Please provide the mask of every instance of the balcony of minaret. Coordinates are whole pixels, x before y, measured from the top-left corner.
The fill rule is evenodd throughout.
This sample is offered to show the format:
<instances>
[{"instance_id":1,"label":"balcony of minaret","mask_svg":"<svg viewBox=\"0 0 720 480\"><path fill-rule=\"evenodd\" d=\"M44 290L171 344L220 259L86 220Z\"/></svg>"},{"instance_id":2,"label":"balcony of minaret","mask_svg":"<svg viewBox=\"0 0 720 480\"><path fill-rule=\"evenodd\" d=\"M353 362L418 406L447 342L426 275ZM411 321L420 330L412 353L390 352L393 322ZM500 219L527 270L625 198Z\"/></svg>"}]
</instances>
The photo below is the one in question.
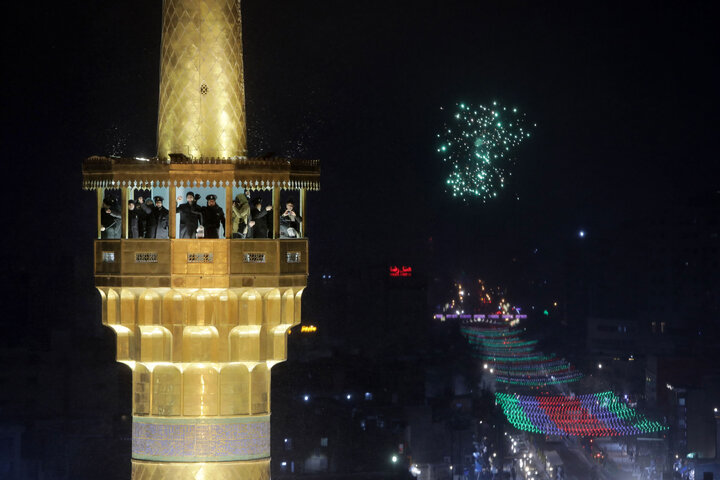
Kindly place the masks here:
<instances>
[{"instance_id":1,"label":"balcony of minaret","mask_svg":"<svg viewBox=\"0 0 720 480\"><path fill-rule=\"evenodd\" d=\"M133 414L137 416L231 416L269 413L270 368L287 358L286 333L301 321L301 298L308 274L307 191L318 189L319 166L317 162L278 159L240 160L209 160L184 163L92 157L84 162L84 187L96 191L98 203L98 238L95 242L95 281L102 298L102 322L117 333L117 360L133 368ZM180 238L179 205L190 191L200 195L201 206L211 194L224 211L225 221L216 238ZM168 211L167 238L134 238L129 202L140 198L161 198ZM262 208L273 207L262 220L268 219L268 238L233 238L233 200L239 195L263 199ZM280 218L290 198L301 220L294 238L281 237ZM114 235L121 238L106 238L102 213L110 209L117 224Z\"/></svg>"}]
</instances>

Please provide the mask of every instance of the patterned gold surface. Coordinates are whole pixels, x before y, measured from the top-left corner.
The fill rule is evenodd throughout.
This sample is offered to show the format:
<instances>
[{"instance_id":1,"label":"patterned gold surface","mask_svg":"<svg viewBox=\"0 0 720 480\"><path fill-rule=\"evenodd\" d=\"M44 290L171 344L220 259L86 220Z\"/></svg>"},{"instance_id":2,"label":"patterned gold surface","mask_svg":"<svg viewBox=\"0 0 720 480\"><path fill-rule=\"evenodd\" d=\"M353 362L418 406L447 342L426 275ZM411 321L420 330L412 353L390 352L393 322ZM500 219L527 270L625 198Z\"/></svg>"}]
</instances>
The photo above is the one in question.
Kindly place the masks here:
<instances>
[{"instance_id":1,"label":"patterned gold surface","mask_svg":"<svg viewBox=\"0 0 720 480\"><path fill-rule=\"evenodd\" d=\"M259 461L202 463L171 463L149 462L132 460L132 480L270 480L270 459Z\"/></svg>"},{"instance_id":2,"label":"patterned gold surface","mask_svg":"<svg viewBox=\"0 0 720 480\"><path fill-rule=\"evenodd\" d=\"M246 134L240 0L164 0L161 54L161 74L158 127L158 157L165 160L172 153L182 153L192 158L245 156L246 152Z\"/></svg>"},{"instance_id":3,"label":"patterned gold surface","mask_svg":"<svg viewBox=\"0 0 720 480\"><path fill-rule=\"evenodd\" d=\"M287 259L280 251L306 249L306 241L180 240L97 240L96 283L102 298L103 323L116 331L118 360L128 365L133 371L133 454L136 458L168 463L181 460L191 462L251 460L269 455L270 369L274 365L287 359L287 331L301 320L301 298L305 283L305 274L300 286L282 286L284 277L299 278L291 269L304 267L290 264L288 273L281 261L245 266L242 254L227 255L229 246L236 244L244 250L261 250L279 259ZM183 279L182 285L192 284L191 278L216 277L219 269L226 274L246 268L260 268L274 285L267 287L209 288L154 287L153 274L170 274L172 268L172 278ZM132 272L138 286L107 287L104 272L116 267L119 276ZM190 256L213 252L213 263L194 263ZM143 475L159 475L158 466L141 468ZM146 255L157 253L157 262L145 262ZM105 257L114 259L108 266L102 262Z\"/></svg>"}]
</instances>

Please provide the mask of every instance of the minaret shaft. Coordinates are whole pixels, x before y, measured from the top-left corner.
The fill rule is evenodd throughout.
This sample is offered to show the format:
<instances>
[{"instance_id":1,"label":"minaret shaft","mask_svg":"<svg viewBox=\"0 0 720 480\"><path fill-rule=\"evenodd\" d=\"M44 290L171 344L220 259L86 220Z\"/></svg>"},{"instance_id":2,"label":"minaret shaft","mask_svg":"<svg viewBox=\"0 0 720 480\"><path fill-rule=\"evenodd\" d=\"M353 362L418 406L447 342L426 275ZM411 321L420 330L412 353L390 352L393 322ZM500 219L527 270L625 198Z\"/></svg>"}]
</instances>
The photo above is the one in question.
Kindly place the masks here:
<instances>
[{"instance_id":1,"label":"minaret shaft","mask_svg":"<svg viewBox=\"0 0 720 480\"><path fill-rule=\"evenodd\" d=\"M172 153L181 153L193 158L246 156L246 130L240 0L164 0L161 54L158 130L158 158L165 159Z\"/></svg>"}]
</instances>

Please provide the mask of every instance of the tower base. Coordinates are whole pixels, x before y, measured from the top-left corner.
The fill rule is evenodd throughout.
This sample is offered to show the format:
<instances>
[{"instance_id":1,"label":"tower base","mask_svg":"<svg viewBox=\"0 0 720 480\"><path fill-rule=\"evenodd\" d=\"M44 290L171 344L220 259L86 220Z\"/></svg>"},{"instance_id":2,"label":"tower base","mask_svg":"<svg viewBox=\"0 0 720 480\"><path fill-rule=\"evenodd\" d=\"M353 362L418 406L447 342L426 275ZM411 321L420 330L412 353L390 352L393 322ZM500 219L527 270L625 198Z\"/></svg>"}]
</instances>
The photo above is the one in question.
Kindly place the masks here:
<instances>
[{"instance_id":1,"label":"tower base","mask_svg":"<svg viewBox=\"0 0 720 480\"><path fill-rule=\"evenodd\" d=\"M270 458L263 460L251 461L229 462L183 463L157 462L150 462L132 459L132 480L270 480Z\"/></svg>"}]
</instances>

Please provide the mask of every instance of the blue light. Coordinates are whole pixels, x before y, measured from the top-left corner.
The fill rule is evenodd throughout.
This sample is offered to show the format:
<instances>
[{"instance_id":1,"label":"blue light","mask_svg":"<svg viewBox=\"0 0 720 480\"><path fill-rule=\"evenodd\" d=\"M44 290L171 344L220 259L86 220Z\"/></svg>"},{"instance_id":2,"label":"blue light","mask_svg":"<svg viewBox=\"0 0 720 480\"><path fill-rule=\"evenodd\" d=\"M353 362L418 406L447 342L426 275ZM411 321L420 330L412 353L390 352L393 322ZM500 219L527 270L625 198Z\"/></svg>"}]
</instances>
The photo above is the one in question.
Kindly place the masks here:
<instances>
[{"instance_id":1,"label":"blue light","mask_svg":"<svg viewBox=\"0 0 720 480\"><path fill-rule=\"evenodd\" d=\"M584 230L580 230L578 234L578 235L580 238L584 238L586 234Z\"/></svg>"}]
</instances>

